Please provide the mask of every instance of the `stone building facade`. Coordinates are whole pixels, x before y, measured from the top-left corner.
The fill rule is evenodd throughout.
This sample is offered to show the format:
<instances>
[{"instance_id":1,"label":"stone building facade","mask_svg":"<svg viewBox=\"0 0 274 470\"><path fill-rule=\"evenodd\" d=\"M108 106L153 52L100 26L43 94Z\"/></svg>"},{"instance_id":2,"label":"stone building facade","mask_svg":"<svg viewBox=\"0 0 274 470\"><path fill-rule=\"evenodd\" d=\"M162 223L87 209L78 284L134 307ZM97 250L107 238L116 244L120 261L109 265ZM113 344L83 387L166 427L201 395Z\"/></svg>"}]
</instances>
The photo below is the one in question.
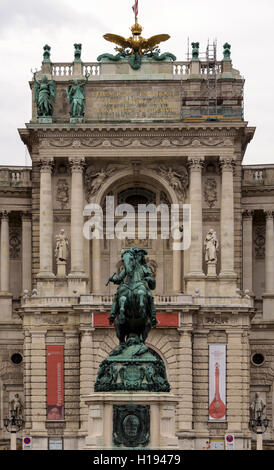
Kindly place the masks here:
<instances>
[{"instance_id":1,"label":"stone building facade","mask_svg":"<svg viewBox=\"0 0 274 470\"><path fill-rule=\"evenodd\" d=\"M115 288L104 285L111 274L121 268L121 248L136 246L148 249L148 263L157 281L155 300L159 325L149 333L147 344L163 358L172 392L179 400L176 416L176 428L180 449L203 449L208 441L219 442L227 432L234 433L237 449L250 449L255 436L249 428L250 405L256 391L263 398L270 423L264 438L266 447L273 448L274 378L274 165L242 166L243 156L256 130L245 121L243 114L243 78L228 59L214 62L214 97L209 93L211 66L207 61L153 62L146 60L138 71L132 70L127 62L81 63L56 64L45 60L37 77L39 81L44 75L56 83L57 95L52 122L39 119L34 98L31 121L18 133L31 154L32 167L0 167L1 248L0 383L0 437L2 447L10 441L3 422L15 393L19 393L24 405L24 427L18 436L31 436L33 449L47 449L51 438L62 439L64 449L84 449L88 423L87 406L83 398L92 392L99 365L117 343L116 335L107 321ZM89 239L83 237L83 227L88 218L83 211L86 204L95 203L105 207L106 196L113 196L116 204L190 204L192 236L189 250L173 251L171 239ZM50 346L63 346L64 413L60 419L47 419L48 389L47 352ZM226 411L224 419L209 419L210 363L210 345L225 345L225 397ZM86 111L84 119L74 123L70 120L66 89L73 79L83 80L87 71L91 74L85 87ZM216 264L206 263L204 241L211 228L219 241ZM63 229L68 242L66 262L57 263L55 256L56 238Z\"/></svg>"}]
</instances>

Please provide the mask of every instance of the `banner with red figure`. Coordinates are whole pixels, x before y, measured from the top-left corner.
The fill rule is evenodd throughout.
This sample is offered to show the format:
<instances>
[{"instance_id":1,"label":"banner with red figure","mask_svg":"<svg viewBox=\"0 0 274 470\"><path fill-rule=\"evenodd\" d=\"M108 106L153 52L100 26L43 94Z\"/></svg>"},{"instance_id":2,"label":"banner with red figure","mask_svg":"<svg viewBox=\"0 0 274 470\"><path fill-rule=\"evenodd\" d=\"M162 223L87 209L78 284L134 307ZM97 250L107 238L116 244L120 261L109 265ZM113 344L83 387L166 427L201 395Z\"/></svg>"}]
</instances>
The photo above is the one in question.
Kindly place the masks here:
<instances>
[{"instance_id":1,"label":"banner with red figure","mask_svg":"<svg viewBox=\"0 0 274 470\"><path fill-rule=\"evenodd\" d=\"M209 420L219 421L219 420L223 421L226 417L226 344L210 344L209 347Z\"/></svg>"},{"instance_id":2,"label":"banner with red figure","mask_svg":"<svg viewBox=\"0 0 274 470\"><path fill-rule=\"evenodd\" d=\"M47 419L53 421L60 420L64 420L64 346L60 345L48 345L46 350L47 354Z\"/></svg>"}]
</instances>

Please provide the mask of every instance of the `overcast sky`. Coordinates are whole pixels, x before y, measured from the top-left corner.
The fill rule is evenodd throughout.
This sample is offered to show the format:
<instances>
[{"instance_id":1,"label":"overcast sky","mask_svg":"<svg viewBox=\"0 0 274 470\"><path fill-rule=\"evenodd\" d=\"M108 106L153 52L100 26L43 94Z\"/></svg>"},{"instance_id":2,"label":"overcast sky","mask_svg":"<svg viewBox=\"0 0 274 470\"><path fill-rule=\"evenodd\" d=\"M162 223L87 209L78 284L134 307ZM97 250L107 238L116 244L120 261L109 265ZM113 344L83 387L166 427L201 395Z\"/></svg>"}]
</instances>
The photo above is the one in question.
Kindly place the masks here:
<instances>
[{"instance_id":1,"label":"overcast sky","mask_svg":"<svg viewBox=\"0 0 274 470\"><path fill-rule=\"evenodd\" d=\"M115 33L128 37L130 33L129 28L134 22L132 7L134 0L0 0L0 100L1 106L0 155L0 164L19 165L30 164L30 160L17 131L17 127L23 127L31 118L31 97L28 82L32 78L31 69L40 68L42 59L43 47L47 42L51 47L52 61L73 61L74 43L82 43L82 61L95 61L98 55L105 52L113 52L112 44L105 41L102 36L106 33ZM200 51L205 52L208 41L218 40L218 59L222 59L223 44L227 41L231 44L233 67L239 70L246 80L245 89L245 119L250 125L257 127L254 139L248 147L244 164L274 163L273 135L274 91L273 25L274 21L274 0L139 0L139 23L144 27L143 36L147 37L160 33L169 33L172 39L162 45L162 52L166 51L174 53L178 60L186 60L188 37L191 42L200 42Z\"/></svg>"}]
</instances>

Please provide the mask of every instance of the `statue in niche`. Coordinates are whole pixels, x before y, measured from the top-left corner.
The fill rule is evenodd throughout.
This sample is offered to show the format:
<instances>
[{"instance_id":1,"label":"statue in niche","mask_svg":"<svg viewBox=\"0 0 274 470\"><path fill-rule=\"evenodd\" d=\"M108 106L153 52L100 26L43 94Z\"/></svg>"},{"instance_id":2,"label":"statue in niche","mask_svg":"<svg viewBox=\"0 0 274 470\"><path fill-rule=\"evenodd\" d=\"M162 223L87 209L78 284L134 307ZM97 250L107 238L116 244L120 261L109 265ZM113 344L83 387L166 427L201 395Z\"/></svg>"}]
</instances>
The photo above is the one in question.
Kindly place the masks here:
<instances>
[{"instance_id":1,"label":"statue in niche","mask_svg":"<svg viewBox=\"0 0 274 470\"><path fill-rule=\"evenodd\" d=\"M10 405L10 409L14 411L15 413L15 417L18 418L23 418L23 403L18 393L17 392L12 400L11 399Z\"/></svg>"},{"instance_id":2,"label":"statue in niche","mask_svg":"<svg viewBox=\"0 0 274 470\"><path fill-rule=\"evenodd\" d=\"M61 229L59 235L56 236L56 244L55 255L57 263L61 261L61 262L65 262L67 261L67 257L68 241L67 237L66 237L64 229Z\"/></svg>"},{"instance_id":3,"label":"statue in niche","mask_svg":"<svg viewBox=\"0 0 274 470\"><path fill-rule=\"evenodd\" d=\"M205 261L208 263L217 263L217 256L218 246L219 246L217 238L216 233L214 229L210 229L206 237L204 242L205 254Z\"/></svg>"},{"instance_id":4,"label":"statue in niche","mask_svg":"<svg viewBox=\"0 0 274 470\"><path fill-rule=\"evenodd\" d=\"M71 106L70 111L71 118L81 118L84 116L85 112L85 92L84 87L87 82L90 75L91 74L86 74L85 79L86 77L86 80L80 83L77 79L73 80L73 84L68 86L67 91L67 97L69 102Z\"/></svg>"},{"instance_id":5,"label":"statue in niche","mask_svg":"<svg viewBox=\"0 0 274 470\"><path fill-rule=\"evenodd\" d=\"M258 392L257 393L256 391L255 396L250 406L250 412L251 418L255 419L262 416L265 412L266 405L265 404L265 403Z\"/></svg>"},{"instance_id":6,"label":"statue in niche","mask_svg":"<svg viewBox=\"0 0 274 470\"><path fill-rule=\"evenodd\" d=\"M38 117L51 117L53 114L53 107L51 101L56 102L56 85L54 81L50 80L45 76L43 76L40 82L36 79L36 71L33 76L34 86L34 100L37 105L37 113Z\"/></svg>"}]
</instances>

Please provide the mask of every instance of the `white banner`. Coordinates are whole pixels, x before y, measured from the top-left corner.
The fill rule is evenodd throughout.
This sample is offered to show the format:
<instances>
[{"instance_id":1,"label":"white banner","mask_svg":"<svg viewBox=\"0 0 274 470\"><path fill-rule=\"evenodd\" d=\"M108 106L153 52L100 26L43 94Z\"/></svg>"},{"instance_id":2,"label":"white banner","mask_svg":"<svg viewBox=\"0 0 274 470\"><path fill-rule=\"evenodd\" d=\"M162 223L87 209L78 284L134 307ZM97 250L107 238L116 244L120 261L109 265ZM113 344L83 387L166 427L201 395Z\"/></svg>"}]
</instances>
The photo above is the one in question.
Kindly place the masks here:
<instances>
[{"instance_id":1,"label":"white banner","mask_svg":"<svg viewBox=\"0 0 274 470\"><path fill-rule=\"evenodd\" d=\"M226 416L226 344L210 344L209 347L209 420L218 421L225 420Z\"/></svg>"}]
</instances>

